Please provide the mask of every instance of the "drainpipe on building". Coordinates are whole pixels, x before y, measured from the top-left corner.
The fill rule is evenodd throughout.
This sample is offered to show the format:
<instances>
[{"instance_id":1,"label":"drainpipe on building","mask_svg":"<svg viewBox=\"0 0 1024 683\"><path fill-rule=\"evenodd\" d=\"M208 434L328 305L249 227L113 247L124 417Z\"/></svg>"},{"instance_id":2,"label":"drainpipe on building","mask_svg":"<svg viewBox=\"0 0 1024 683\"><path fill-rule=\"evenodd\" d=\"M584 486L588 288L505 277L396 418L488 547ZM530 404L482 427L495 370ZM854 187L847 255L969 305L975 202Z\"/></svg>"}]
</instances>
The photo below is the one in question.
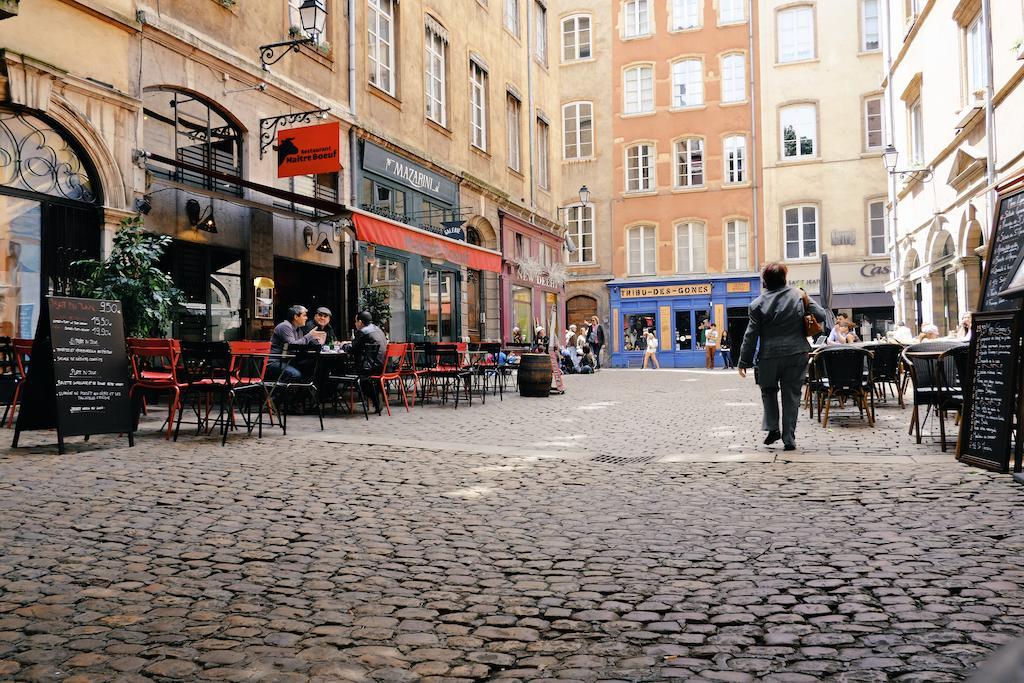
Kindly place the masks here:
<instances>
[{"instance_id":1,"label":"drainpipe on building","mask_svg":"<svg viewBox=\"0 0 1024 683\"><path fill-rule=\"evenodd\" d=\"M535 222L536 204L536 178L535 173L536 137L535 124L536 116L534 110L534 97L532 59L532 43L533 37L532 28L533 24L532 3L527 3L527 23L526 32L527 36L526 47L527 75L528 105L528 123L530 158L530 202L531 218Z\"/></svg>"},{"instance_id":2,"label":"drainpipe on building","mask_svg":"<svg viewBox=\"0 0 1024 683\"><path fill-rule=\"evenodd\" d=\"M988 189L987 196L987 214L986 227L991 226L996 202L996 136L994 112L994 60L991 21L991 0L982 0L982 19L984 23L984 32L986 52L985 122L987 149L987 156L986 173Z\"/></svg>"},{"instance_id":3,"label":"drainpipe on building","mask_svg":"<svg viewBox=\"0 0 1024 683\"><path fill-rule=\"evenodd\" d=\"M355 64L356 54L355 39L356 35L355 0L348 0L348 76L349 80L348 87L348 103L351 116L354 122L357 116L356 93L355 81L356 77L356 69ZM350 187L350 200L353 205L357 203L358 190L356 170L357 166L356 137L351 124L349 130L350 160L350 171L349 175Z\"/></svg>"},{"instance_id":4,"label":"drainpipe on building","mask_svg":"<svg viewBox=\"0 0 1024 683\"><path fill-rule=\"evenodd\" d=\"M504 238L504 212L498 209L499 235L499 241L498 250L502 253L501 264L501 269L498 275L498 293L499 315L498 327L499 331L499 340L504 341L505 305L504 287L503 286L506 275L505 273Z\"/></svg>"},{"instance_id":5,"label":"drainpipe on building","mask_svg":"<svg viewBox=\"0 0 1024 683\"><path fill-rule=\"evenodd\" d=\"M759 177L756 171L756 150L758 149L757 134L755 86L756 82L754 65L755 63L753 21L754 23L754 1L750 1L748 15L748 47L750 58L749 74L751 126L751 142L749 156L749 162L751 178L753 209L752 213L753 223L754 258L754 272L759 272L760 268L759 253L759 223L758 200L759 194L758 187Z\"/></svg>"},{"instance_id":6,"label":"drainpipe on building","mask_svg":"<svg viewBox=\"0 0 1024 683\"><path fill-rule=\"evenodd\" d=\"M896 310L901 310L904 305L903 286L901 282L903 274L900 269L900 261L898 236L898 217L897 213L898 201L898 196L896 184L896 175L889 173L890 194L892 206L891 217L890 247L892 280L897 282L897 288L895 294L894 306ZM890 0L885 0L885 49L888 114L887 140L888 144L894 146L895 109L894 98L891 28L891 13ZM902 320L907 320L907 311L902 311Z\"/></svg>"}]
</instances>

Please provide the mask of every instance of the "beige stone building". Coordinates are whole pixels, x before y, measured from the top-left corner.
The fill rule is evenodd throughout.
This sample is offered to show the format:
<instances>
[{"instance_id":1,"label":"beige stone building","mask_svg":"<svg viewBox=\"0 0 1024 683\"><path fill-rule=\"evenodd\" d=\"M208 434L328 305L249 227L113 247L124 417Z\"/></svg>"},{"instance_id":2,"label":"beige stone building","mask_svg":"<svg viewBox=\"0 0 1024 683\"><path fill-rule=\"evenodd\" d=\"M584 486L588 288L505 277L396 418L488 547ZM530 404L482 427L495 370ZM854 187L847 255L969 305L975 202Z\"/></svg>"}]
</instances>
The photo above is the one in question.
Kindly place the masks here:
<instances>
[{"instance_id":1,"label":"beige stone building","mask_svg":"<svg viewBox=\"0 0 1024 683\"><path fill-rule=\"evenodd\" d=\"M890 276L885 216L886 174L880 157L884 148L882 74L882 10L885 0L814 1L764 0L758 3L762 36L761 95L765 260L783 260L789 267L791 280L813 294L819 293L820 256L828 254L833 282L833 307L852 315L859 335L867 337L881 333L893 319L892 302L884 286Z\"/></svg>"},{"instance_id":2,"label":"beige stone building","mask_svg":"<svg viewBox=\"0 0 1024 683\"><path fill-rule=\"evenodd\" d=\"M614 186L615 150L613 126L615 108L612 88L594 86L612 81L613 40L615 20L614 3L597 0L567 0L561 4L558 20L562 139L556 144L556 153L561 160L563 193L560 199L562 217L575 250L567 256L571 275L566 287L568 322L577 324L597 314L604 324L606 333L609 313L607 281L612 280L612 217L615 201ZM580 187L586 187L589 192L585 205L579 195Z\"/></svg>"},{"instance_id":3,"label":"beige stone building","mask_svg":"<svg viewBox=\"0 0 1024 683\"><path fill-rule=\"evenodd\" d=\"M895 240L890 244L893 274L887 288L894 293L900 316L917 332L922 324L934 323L943 334L956 326L962 313L977 310L985 249L991 229L994 194L987 189L1021 175L1024 153L1024 90L1019 86L1024 74L1024 52L1019 48L1024 31L1024 10L1019 2L990 2L992 16L984 16L982 0L911 0L888 3L886 102L896 165L890 182L889 199ZM987 122L986 105L991 103L992 119Z\"/></svg>"},{"instance_id":4,"label":"beige stone building","mask_svg":"<svg viewBox=\"0 0 1024 683\"><path fill-rule=\"evenodd\" d=\"M496 272L477 265L399 248L399 242L360 255L359 282L387 286L395 303L405 297L404 320L393 320L393 335L410 339L510 339L515 326L530 340L537 324L545 325L553 305L564 318L562 243L556 209L562 196L558 158L559 122L557 13L539 0L454 0L443 2L416 0L373 0L358 3L355 74L354 205L377 215L430 230L465 230L467 241L504 256Z\"/></svg>"}]
</instances>

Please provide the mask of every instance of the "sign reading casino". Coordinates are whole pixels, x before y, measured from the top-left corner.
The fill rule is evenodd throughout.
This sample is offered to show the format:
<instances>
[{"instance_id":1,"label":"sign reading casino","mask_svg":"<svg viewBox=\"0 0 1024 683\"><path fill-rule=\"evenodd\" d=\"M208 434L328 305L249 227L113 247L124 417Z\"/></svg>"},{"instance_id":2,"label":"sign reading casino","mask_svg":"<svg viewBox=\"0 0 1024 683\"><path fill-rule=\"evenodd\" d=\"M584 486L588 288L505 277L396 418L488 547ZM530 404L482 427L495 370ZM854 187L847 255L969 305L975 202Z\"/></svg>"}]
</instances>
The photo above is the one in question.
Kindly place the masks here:
<instances>
[{"instance_id":1,"label":"sign reading casino","mask_svg":"<svg viewBox=\"0 0 1024 683\"><path fill-rule=\"evenodd\" d=\"M689 284L643 287L621 288L620 295L622 299L654 297L668 297L706 295L712 294L712 286L709 282L705 284Z\"/></svg>"}]
</instances>

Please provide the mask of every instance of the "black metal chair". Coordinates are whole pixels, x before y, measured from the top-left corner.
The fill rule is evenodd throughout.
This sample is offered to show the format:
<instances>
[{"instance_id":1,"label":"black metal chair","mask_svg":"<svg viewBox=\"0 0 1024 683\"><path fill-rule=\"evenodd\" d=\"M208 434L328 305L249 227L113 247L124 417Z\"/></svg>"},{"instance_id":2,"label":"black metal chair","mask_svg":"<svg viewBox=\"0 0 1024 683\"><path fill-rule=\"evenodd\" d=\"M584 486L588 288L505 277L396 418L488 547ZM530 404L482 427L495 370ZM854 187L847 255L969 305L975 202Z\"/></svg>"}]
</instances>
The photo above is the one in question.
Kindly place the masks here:
<instances>
[{"instance_id":1,"label":"black metal chair","mask_svg":"<svg viewBox=\"0 0 1024 683\"><path fill-rule=\"evenodd\" d=\"M879 344L871 348L873 355L872 374L877 395L880 400L887 401L888 388L891 387L893 393L897 398L901 408L905 407L903 395L900 357L904 348L898 344Z\"/></svg>"},{"instance_id":2,"label":"black metal chair","mask_svg":"<svg viewBox=\"0 0 1024 683\"><path fill-rule=\"evenodd\" d=\"M0 337L0 400L5 404L3 415L0 419L0 425L6 424L8 416L14 407L14 400L18 386L23 379L18 372L14 348L11 337Z\"/></svg>"},{"instance_id":3,"label":"black metal chair","mask_svg":"<svg viewBox=\"0 0 1024 683\"><path fill-rule=\"evenodd\" d=\"M285 352L292 356L291 367L299 369L302 374L299 379L289 379L282 373L277 378L263 382L268 388L272 400L281 402L278 412L283 432L287 434L287 420L288 408L294 405L294 399L300 396L311 400L319 418L321 431L324 431L323 416L323 408L317 384L319 361L322 348L317 344L307 346L294 346L286 348Z\"/></svg>"},{"instance_id":4,"label":"black metal chair","mask_svg":"<svg viewBox=\"0 0 1024 683\"><path fill-rule=\"evenodd\" d=\"M442 403L447 403L449 392L454 390L454 406L456 410L464 387L467 401L472 405L472 368L465 366L461 363L461 355L454 345L431 345L426 348L427 362L428 369L426 375L436 396L438 387L441 391L440 396Z\"/></svg>"},{"instance_id":5,"label":"black metal chair","mask_svg":"<svg viewBox=\"0 0 1024 683\"><path fill-rule=\"evenodd\" d=\"M197 434L213 431L210 424L211 398L219 401L219 412L213 424L219 424L223 446L226 442L227 434L232 425L234 400L231 353L227 342L196 342L182 341L178 372L179 381L183 382L182 397L183 403L190 397L194 400L193 407L197 421ZM184 410L179 410L173 439L178 440Z\"/></svg>"},{"instance_id":6,"label":"black metal chair","mask_svg":"<svg viewBox=\"0 0 1024 683\"><path fill-rule=\"evenodd\" d=\"M909 346L903 351L902 358L909 372L913 390L913 404L908 434L915 435L917 443L921 443L921 422L926 421L932 410L939 415L941 447L944 452L947 446L945 436L945 413L950 410L961 411L964 393L960 385L960 377L966 374L967 355L969 347L961 342L925 342ZM923 421L920 414L920 407L927 408Z\"/></svg>"},{"instance_id":7,"label":"black metal chair","mask_svg":"<svg viewBox=\"0 0 1024 683\"><path fill-rule=\"evenodd\" d=\"M827 427L832 399L853 399L860 411L861 419L867 411L869 425L874 426L874 391L871 376L871 352L862 348L838 346L824 349L816 355L820 365L823 390L824 413L822 417L822 425Z\"/></svg>"},{"instance_id":8,"label":"black metal chair","mask_svg":"<svg viewBox=\"0 0 1024 683\"><path fill-rule=\"evenodd\" d=\"M379 355L379 344L368 342L362 345L359 356L339 374L329 374L327 380L333 385L336 392L340 393L347 389L350 396L350 412L354 412L354 403L351 398L353 394L358 396L363 408L364 417L368 422L368 402L367 391L373 390L372 383L369 379L369 374L360 374L359 369L370 366L372 359Z\"/></svg>"}]
</instances>

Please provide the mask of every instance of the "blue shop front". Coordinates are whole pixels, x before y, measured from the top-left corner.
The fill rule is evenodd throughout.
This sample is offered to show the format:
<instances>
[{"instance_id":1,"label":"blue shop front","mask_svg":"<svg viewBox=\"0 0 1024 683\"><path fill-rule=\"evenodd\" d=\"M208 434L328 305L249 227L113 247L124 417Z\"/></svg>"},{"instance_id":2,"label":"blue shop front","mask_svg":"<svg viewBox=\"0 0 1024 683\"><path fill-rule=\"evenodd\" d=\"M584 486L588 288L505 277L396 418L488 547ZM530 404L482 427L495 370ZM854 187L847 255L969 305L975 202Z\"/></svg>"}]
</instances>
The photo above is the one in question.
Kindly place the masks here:
<instances>
[{"instance_id":1,"label":"blue shop front","mask_svg":"<svg viewBox=\"0 0 1024 683\"><path fill-rule=\"evenodd\" d=\"M719 330L727 330L729 344L736 357L747 324L749 304L760 294L760 278L752 274L739 276L713 276L681 282L676 278L617 279L609 282L611 317L609 324L611 335L611 361L613 367L640 367L646 345L643 336L645 330L652 329L658 338L659 345L658 358L662 367L705 367L706 358L700 326L702 321L714 322ZM722 367L721 355L716 356L716 367Z\"/></svg>"}]
</instances>

